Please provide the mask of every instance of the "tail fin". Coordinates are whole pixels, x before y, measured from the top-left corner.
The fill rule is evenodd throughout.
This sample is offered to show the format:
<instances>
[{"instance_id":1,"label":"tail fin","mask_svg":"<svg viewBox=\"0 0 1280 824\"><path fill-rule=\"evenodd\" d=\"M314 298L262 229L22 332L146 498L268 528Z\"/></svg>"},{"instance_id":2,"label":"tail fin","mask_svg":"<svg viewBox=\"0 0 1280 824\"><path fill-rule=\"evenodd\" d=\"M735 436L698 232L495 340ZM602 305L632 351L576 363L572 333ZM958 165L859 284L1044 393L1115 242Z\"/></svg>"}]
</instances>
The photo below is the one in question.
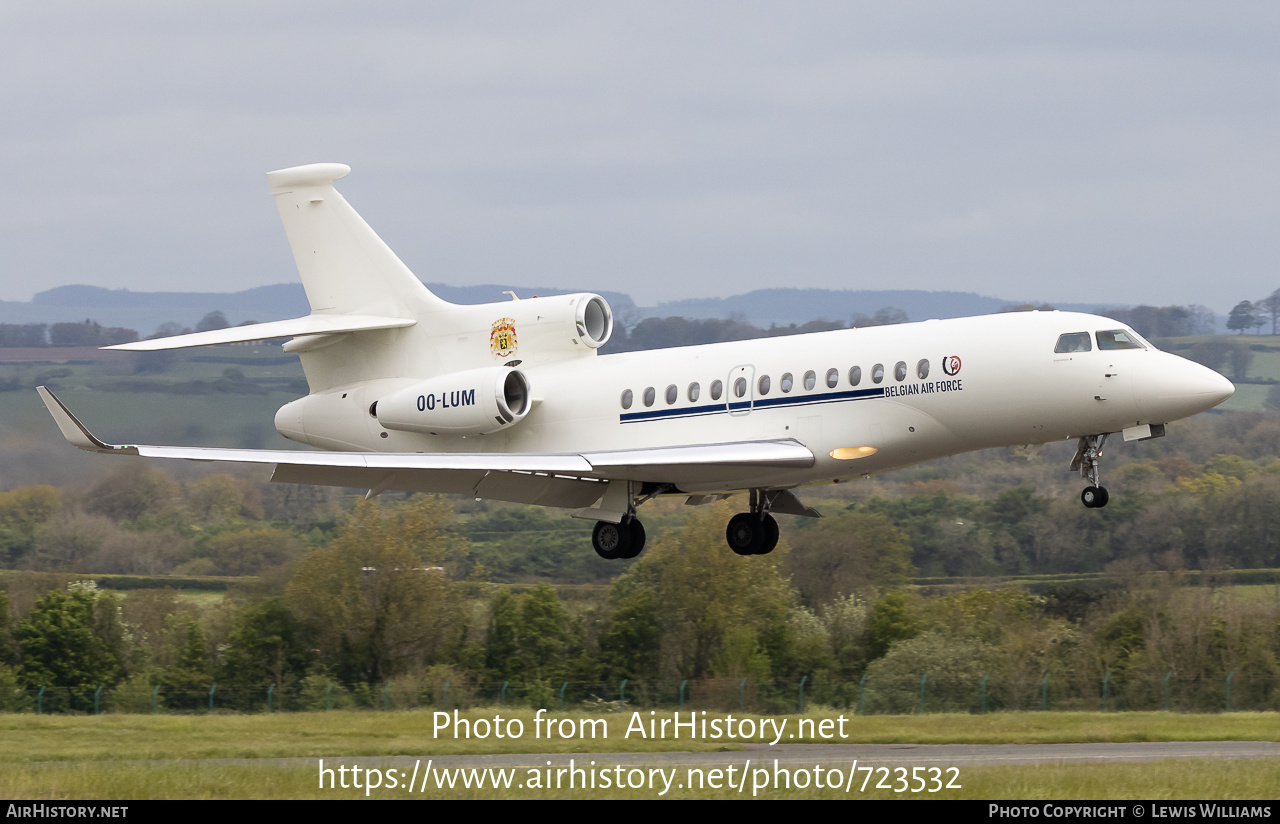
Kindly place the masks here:
<instances>
[{"instance_id":1,"label":"tail fin","mask_svg":"<svg viewBox=\"0 0 1280 824\"><path fill-rule=\"evenodd\" d=\"M416 318L425 311L435 311L452 306L429 291L337 191L332 183L350 173L350 166L326 162L268 172L267 176L313 313L360 314L388 317Z\"/></svg>"}]
</instances>

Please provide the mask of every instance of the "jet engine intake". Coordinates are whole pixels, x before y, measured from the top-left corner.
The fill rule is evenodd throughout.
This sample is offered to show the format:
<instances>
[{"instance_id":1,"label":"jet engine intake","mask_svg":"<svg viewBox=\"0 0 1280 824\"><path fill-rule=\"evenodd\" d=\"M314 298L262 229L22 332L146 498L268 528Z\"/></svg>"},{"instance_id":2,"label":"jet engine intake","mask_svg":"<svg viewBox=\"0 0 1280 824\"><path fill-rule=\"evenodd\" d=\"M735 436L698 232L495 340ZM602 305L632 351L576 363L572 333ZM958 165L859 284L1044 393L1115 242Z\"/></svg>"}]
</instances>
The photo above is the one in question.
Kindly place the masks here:
<instances>
[{"instance_id":1,"label":"jet engine intake","mask_svg":"<svg viewBox=\"0 0 1280 824\"><path fill-rule=\"evenodd\" d=\"M578 339L585 345L593 349L603 346L610 338L613 328L613 318L611 309L606 301L598 295L586 295L577 303L575 324Z\"/></svg>"},{"instance_id":2,"label":"jet engine intake","mask_svg":"<svg viewBox=\"0 0 1280 824\"><path fill-rule=\"evenodd\" d=\"M491 367L454 373L427 380L379 400L371 410L384 429L439 435L485 435L497 432L519 423L528 414L531 404L528 380L520 370L508 367Z\"/></svg>"}]
</instances>

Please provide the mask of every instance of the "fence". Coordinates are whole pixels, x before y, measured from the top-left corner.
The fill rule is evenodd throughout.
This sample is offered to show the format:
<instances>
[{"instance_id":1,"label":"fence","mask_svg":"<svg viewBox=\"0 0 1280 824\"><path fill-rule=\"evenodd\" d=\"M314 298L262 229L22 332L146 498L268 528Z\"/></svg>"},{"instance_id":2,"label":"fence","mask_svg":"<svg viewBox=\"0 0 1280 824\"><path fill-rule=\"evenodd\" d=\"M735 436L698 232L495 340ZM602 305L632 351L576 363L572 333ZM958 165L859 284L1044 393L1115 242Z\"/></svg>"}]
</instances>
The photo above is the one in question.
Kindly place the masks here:
<instances>
[{"instance_id":1,"label":"fence","mask_svg":"<svg viewBox=\"0 0 1280 824\"><path fill-rule=\"evenodd\" d=\"M360 709L379 711L414 709L463 709L482 706L543 707L552 710L653 708L762 713L793 713L820 706L859 715L955 712L976 714L1005 711L1145 711L1204 712L1280 710L1280 686L1273 675L1255 676L1236 670L1219 677L1183 678L1170 671L1162 675L1102 674L1097 677L1063 673L1016 681L988 674L977 680L953 678L944 673L848 680L805 676L791 682L728 678L669 681L480 683L462 680L429 681L421 676L405 676L380 684L340 684L313 677L290 684L249 687L213 684L195 689L177 689L128 682L119 686L42 687L0 694L0 711L39 713L260 713Z\"/></svg>"}]
</instances>

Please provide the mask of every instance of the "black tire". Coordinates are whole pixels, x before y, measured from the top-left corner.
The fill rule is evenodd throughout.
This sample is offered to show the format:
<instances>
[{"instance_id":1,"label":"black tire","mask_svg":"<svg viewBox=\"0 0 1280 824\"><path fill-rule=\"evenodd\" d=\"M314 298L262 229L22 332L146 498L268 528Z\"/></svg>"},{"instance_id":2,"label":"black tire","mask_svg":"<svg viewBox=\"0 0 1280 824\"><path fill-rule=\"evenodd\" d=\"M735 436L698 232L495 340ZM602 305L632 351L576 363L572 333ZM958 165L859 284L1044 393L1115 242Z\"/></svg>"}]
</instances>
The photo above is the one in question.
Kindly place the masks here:
<instances>
[{"instance_id":1,"label":"black tire","mask_svg":"<svg viewBox=\"0 0 1280 824\"><path fill-rule=\"evenodd\" d=\"M1090 508L1100 508L1106 506L1109 500L1109 495L1105 487L1088 486L1081 492L1081 499L1085 507Z\"/></svg>"},{"instance_id":2,"label":"black tire","mask_svg":"<svg viewBox=\"0 0 1280 824\"><path fill-rule=\"evenodd\" d=\"M760 548L756 554L765 555L770 553L777 545L780 535L780 530L778 524L772 515L766 514L762 522L764 529L764 538Z\"/></svg>"},{"instance_id":3,"label":"black tire","mask_svg":"<svg viewBox=\"0 0 1280 824\"><path fill-rule=\"evenodd\" d=\"M643 526L638 518L632 518L627 526L630 532L629 541L629 546L625 553L619 554L617 557L621 559L633 559L639 556L644 548L646 540L646 534Z\"/></svg>"},{"instance_id":4,"label":"black tire","mask_svg":"<svg viewBox=\"0 0 1280 824\"><path fill-rule=\"evenodd\" d=\"M630 548L631 538L631 529L625 525L599 521L593 530L592 541L593 548L600 557L607 560L613 560L624 557Z\"/></svg>"},{"instance_id":5,"label":"black tire","mask_svg":"<svg viewBox=\"0 0 1280 824\"><path fill-rule=\"evenodd\" d=\"M732 551L739 555L745 556L759 554L765 538L765 530L759 516L751 513L740 513L731 519L726 530L726 540Z\"/></svg>"}]
</instances>

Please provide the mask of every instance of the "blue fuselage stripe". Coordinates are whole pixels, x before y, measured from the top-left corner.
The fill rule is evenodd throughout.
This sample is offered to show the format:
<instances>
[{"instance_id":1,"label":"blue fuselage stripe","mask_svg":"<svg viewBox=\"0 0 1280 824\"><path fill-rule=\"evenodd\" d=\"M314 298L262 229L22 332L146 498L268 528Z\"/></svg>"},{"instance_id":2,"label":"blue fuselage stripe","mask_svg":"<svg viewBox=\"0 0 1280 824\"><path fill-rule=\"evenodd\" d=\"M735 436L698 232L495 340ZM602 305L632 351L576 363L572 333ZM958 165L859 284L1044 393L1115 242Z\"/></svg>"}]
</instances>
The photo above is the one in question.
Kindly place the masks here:
<instances>
[{"instance_id":1,"label":"blue fuselage stripe","mask_svg":"<svg viewBox=\"0 0 1280 824\"><path fill-rule=\"evenodd\" d=\"M664 409L656 409L620 414L620 423L627 423L695 417L763 409L804 406L847 401L865 400L884 397L884 387L851 390L812 395L782 396L777 397L690 407L676 407Z\"/></svg>"}]
</instances>

